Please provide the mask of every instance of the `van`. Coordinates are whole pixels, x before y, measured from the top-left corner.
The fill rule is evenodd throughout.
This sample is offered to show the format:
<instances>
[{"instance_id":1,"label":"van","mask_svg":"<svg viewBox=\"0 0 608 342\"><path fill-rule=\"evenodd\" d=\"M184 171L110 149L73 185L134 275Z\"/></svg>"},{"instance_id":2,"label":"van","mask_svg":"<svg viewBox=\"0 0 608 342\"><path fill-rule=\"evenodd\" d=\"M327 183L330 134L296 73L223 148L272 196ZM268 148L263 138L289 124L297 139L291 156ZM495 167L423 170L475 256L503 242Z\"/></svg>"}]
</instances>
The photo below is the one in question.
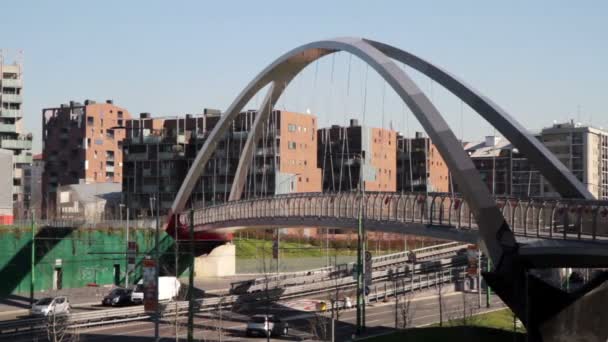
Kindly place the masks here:
<instances>
[{"instance_id":1,"label":"van","mask_svg":"<svg viewBox=\"0 0 608 342\"><path fill-rule=\"evenodd\" d=\"M158 278L159 283L158 284L159 291L158 298L159 301L168 301L173 299L177 297L181 288L181 284L177 278L172 276L163 276ZM136 286L131 294L131 301L136 304L140 304L143 303L144 295L144 291L143 280L140 280Z\"/></svg>"}]
</instances>

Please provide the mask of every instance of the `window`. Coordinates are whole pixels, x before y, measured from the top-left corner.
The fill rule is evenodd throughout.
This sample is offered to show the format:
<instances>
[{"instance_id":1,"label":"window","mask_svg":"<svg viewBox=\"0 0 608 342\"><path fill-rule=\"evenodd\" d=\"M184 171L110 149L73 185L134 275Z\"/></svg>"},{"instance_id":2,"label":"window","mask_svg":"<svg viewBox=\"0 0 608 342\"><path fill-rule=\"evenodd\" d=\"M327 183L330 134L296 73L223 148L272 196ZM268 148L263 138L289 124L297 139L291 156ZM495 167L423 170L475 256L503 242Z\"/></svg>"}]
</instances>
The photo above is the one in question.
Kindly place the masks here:
<instances>
[{"instance_id":1,"label":"window","mask_svg":"<svg viewBox=\"0 0 608 342\"><path fill-rule=\"evenodd\" d=\"M307 132L307 127L303 127L303 132Z\"/></svg>"},{"instance_id":2,"label":"window","mask_svg":"<svg viewBox=\"0 0 608 342\"><path fill-rule=\"evenodd\" d=\"M94 117L90 116L87 116L87 124L92 124L90 125L94 124Z\"/></svg>"},{"instance_id":3,"label":"window","mask_svg":"<svg viewBox=\"0 0 608 342\"><path fill-rule=\"evenodd\" d=\"M288 149L290 149L295 150L297 145L296 142L290 141L288 143Z\"/></svg>"},{"instance_id":4,"label":"window","mask_svg":"<svg viewBox=\"0 0 608 342\"><path fill-rule=\"evenodd\" d=\"M302 127L301 126L297 126L298 133L299 132L300 132Z\"/></svg>"},{"instance_id":5,"label":"window","mask_svg":"<svg viewBox=\"0 0 608 342\"><path fill-rule=\"evenodd\" d=\"M288 124L288 131L291 132L295 132L296 130L296 126L293 124Z\"/></svg>"}]
</instances>

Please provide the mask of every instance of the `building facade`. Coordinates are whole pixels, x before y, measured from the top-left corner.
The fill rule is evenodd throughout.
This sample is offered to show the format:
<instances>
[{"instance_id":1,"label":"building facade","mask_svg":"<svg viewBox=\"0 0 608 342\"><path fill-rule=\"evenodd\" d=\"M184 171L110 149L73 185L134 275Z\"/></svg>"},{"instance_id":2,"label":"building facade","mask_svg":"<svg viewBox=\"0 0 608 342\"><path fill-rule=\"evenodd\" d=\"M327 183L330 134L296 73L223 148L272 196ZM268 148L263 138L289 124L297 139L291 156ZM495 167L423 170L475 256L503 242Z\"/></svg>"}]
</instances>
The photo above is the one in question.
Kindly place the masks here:
<instances>
[{"instance_id":1,"label":"building facade","mask_svg":"<svg viewBox=\"0 0 608 342\"><path fill-rule=\"evenodd\" d=\"M447 166L436 147L429 138L424 136L423 132L416 132L414 138L408 138L401 135L397 136L397 149L396 153L397 165L397 176L396 190L402 192L450 192L450 174Z\"/></svg>"},{"instance_id":2,"label":"building facade","mask_svg":"<svg viewBox=\"0 0 608 342\"><path fill-rule=\"evenodd\" d=\"M347 127L335 125L328 128L319 129L317 133L318 140L317 151L318 166L322 171L322 185L323 191L334 192L360 190L362 185L365 191L396 191L397 181L397 169L396 165L397 147L397 136L395 131L379 128L372 128L359 125L358 121L353 119Z\"/></svg>"},{"instance_id":3,"label":"building facade","mask_svg":"<svg viewBox=\"0 0 608 342\"><path fill-rule=\"evenodd\" d=\"M540 138L543 143L564 165L570 169L573 173L586 187L592 195L601 200L608 199L608 132L591 126L585 126L572 121L564 123L557 123L541 130ZM558 195L549 183L544 180L543 185L544 196L554 197Z\"/></svg>"},{"instance_id":4,"label":"building facade","mask_svg":"<svg viewBox=\"0 0 608 342\"><path fill-rule=\"evenodd\" d=\"M219 111L206 110L202 114L168 118L153 118L145 112L138 118L127 121L126 126L127 135L124 143L125 167L123 186L125 200L134 216L152 215L154 206L159 205L161 214L167 213L188 170L220 117ZM321 170L316 167L316 117L312 115L275 110L264 125L262 138L255 149L241 198L250 198L283 193L310 192L320 191ZM190 203L195 206L221 203L228 199L240 157L251 127L257 114L256 110L242 113L233 121L229 131L223 137L192 192Z\"/></svg>"},{"instance_id":5,"label":"building facade","mask_svg":"<svg viewBox=\"0 0 608 342\"><path fill-rule=\"evenodd\" d=\"M84 105L73 101L55 108L46 108L42 110L43 122L43 156L45 164L42 180L43 206L43 216L52 216L56 214L56 190L58 186L83 183L102 183L111 182L120 183L122 179L122 145L125 134L123 127L130 114L126 109L116 106L110 99L104 103L97 103L91 100L86 100Z\"/></svg>"},{"instance_id":6,"label":"building facade","mask_svg":"<svg viewBox=\"0 0 608 342\"><path fill-rule=\"evenodd\" d=\"M9 150L0 149L0 173L3 177L0 177L0 225L5 224L13 224L13 195L12 191L13 185L13 152Z\"/></svg>"},{"instance_id":7,"label":"building facade","mask_svg":"<svg viewBox=\"0 0 608 342\"><path fill-rule=\"evenodd\" d=\"M22 109L23 99L23 92L22 67L21 63L5 64L3 56L0 53L0 148L13 151L13 185L11 191L11 195L13 199L13 207L16 209L23 206L24 199L24 194L23 167L30 164L32 160L31 150L32 146L32 135L24 133L22 128L23 124L23 113Z\"/></svg>"},{"instance_id":8,"label":"building facade","mask_svg":"<svg viewBox=\"0 0 608 342\"><path fill-rule=\"evenodd\" d=\"M23 168L24 176L24 193L25 201L23 217L31 217L27 214L33 214L37 217L40 217L42 205L42 177L44 170L44 160L42 154L37 154L32 157L32 163Z\"/></svg>"}]
</instances>

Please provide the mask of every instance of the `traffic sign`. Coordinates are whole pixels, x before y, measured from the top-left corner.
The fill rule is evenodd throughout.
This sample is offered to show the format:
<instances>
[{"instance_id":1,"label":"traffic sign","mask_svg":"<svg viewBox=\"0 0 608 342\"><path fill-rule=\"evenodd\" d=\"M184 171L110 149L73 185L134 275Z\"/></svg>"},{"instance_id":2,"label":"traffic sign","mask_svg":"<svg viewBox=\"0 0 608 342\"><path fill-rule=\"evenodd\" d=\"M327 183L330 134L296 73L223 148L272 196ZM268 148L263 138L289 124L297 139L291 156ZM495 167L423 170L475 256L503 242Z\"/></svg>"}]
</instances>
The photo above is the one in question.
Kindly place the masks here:
<instances>
[{"instance_id":1,"label":"traffic sign","mask_svg":"<svg viewBox=\"0 0 608 342\"><path fill-rule=\"evenodd\" d=\"M156 263L154 259L143 259L143 275L144 297L144 309L146 313L155 313L158 304L157 299L158 299L156 291L157 290L156 283L157 280L156 275Z\"/></svg>"}]
</instances>

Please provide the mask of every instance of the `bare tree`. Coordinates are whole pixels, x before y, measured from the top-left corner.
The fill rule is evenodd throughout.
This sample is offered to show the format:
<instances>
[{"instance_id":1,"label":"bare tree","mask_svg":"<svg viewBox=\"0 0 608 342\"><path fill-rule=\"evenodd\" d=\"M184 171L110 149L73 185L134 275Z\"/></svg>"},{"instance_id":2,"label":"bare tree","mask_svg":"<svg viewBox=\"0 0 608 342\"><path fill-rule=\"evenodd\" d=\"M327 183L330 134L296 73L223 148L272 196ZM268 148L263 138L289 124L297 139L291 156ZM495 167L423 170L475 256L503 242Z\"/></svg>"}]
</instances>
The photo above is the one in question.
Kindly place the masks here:
<instances>
[{"instance_id":1,"label":"bare tree","mask_svg":"<svg viewBox=\"0 0 608 342\"><path fill-rule=\"evenodd\" d=\"M70 321L68 315L64 314L58 315L52 312L47 316L46 325L46 330L48 341L53 342L76 342L80 340L79 332L77 328L70 328L69 325Z\"/></svg>"},{"instance_id":2,"label":"bare tree","mask_svg":"<svg viewBox=\"0 0 608 342\"><path fill-rule=\"evenodd\" d=\"M435 286L438 302L439 308L439 319L440 317L439 325L443 327L444 315L444 286L443 281L439 280L438 274L436 272L435 274Z\"/></svg>"},{"instance_id":3,"label":"bare tree","mask_svg":"<svg viewBox=\"0 0 608 342\"><path fill-rule=\"evenodd\" d=\"M472 326L476 325L477 321L477 316L475 315L477 306L476 304L475 295L470 294L463 290L462 295L462 311L461 315L460 324L464 326Z\"/></svg>"},{"instance_id":4,"label":"bare tree","mask_svg":"<svg viewBox=\"0 0 608 342\"><path fill-rule=\"evenodd\" d=\"M315 313L313 317L309 321L311 333L314 340L326 341L330 339L329 325L331 321L324 316L319 314L320 313Z\"/></svg>"},{"instance_id":5,"label":"bare tree","mask_svg":"<svg viewBox=\"0 0 608 342\"><path fill-rule=\"evenodd\" d=\"M413 319L414 315L414 311L412 303L412 293L408 292L402 296L400 301L398 295L395 296L396 300L396 306L399 314L398 317L398 328L406 329L412 326Z\"/></svg>"}]
</instances>

